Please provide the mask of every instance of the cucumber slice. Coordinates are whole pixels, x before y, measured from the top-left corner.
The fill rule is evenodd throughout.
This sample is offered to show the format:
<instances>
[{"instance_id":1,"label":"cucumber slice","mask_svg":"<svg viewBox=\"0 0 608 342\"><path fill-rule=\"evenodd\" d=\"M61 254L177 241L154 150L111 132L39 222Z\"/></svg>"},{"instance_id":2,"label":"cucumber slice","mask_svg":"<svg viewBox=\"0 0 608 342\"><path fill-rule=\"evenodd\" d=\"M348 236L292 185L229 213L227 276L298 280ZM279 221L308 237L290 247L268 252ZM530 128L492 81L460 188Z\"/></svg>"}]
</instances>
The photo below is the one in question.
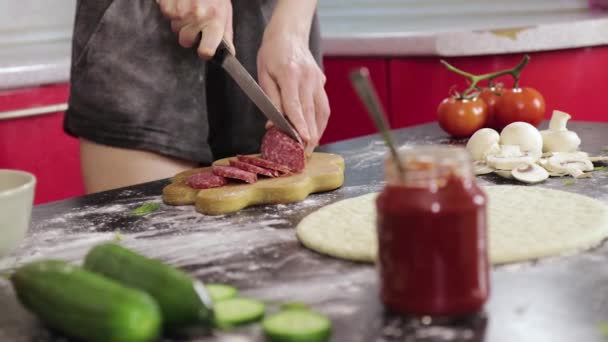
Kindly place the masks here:
<instances>
[{"instance_id":1,"label":"cucumber slice","mask_svg":"<svg viewBox=\"0 0 608 342\"><path fill-rule=\"evenodd\" d=\"M214 305L215 319L216 326L223 328L227 328L260 320L264 316L265 310L265 304L256 300L244 298L231 298L219 302Z\"/></svg>"},{"instance_id":2,"label":"cucumber slice","mask_svg":"<svg viewBox=\"0 0 608 342\"><path fill-rule=\"evenodd\" d=\"M238 293L238 291L236 288L229 285L213 283L205 285L206 290L212 299L214 303L236 297Z\"/></svg>"},{"instance_id":3,"label":"cucumber slice","mask_svg":"<svg viewBox=\"0 0 608 342\"><path fill-rule=\"evenodd\" d=\"M331 333L331 322L327 317L315 312L301 309L289 309L291 310L282 311L266 318L262 321L263 330L271 342L322 342L329 341Z\"/></svg>"}]
</instances>

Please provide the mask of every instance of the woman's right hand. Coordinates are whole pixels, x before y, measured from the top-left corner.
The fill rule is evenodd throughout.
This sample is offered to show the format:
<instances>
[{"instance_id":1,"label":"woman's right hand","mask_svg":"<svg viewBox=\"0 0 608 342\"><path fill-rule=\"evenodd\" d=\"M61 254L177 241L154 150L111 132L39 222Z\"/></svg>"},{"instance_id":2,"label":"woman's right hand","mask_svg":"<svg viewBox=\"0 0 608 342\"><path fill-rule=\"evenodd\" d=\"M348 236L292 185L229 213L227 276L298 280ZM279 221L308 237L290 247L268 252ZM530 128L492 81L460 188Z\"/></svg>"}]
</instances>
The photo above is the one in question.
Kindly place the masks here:
<instances>
[{"instance_id":1,"label":"woman's right hand","mask_svg":"<svg viewBox=\"0 0 608 342\"><path fill-rule=\"evenodd\" d=\"M161 12L171 21L171 26L173 31L178 34L180 45L186 48L190 48L194 45L198 35L202 32L202 38L197 49L198 55L205 59L210 59L215 53L223 37L232 51L235 52L233 44L232 11L231 0L156 0L160 7Z\"/></svg>"}]
</instances>

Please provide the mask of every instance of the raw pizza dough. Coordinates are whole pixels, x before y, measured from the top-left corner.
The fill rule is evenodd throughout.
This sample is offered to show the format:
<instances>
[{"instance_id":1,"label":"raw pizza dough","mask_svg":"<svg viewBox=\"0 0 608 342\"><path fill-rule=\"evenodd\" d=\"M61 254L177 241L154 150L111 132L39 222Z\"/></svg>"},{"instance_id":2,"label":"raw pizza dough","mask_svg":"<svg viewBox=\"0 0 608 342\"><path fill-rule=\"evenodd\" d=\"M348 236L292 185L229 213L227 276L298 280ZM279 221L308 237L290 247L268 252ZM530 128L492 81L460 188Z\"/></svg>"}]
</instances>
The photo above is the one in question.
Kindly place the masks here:
<instances>
[{"instance_id":1,"label":"raw pizza dough","mask_svg":"<svg viewBox=\"0 0 608 342\"><path fill-rule=\"evenodd\" d=\"M496 264L530 260L589 248L598 244L608 236L608 206L598 200L572 193L536 187L512 186L491 186L484 187L489 199L488 209L489 221L489 252L492 263ZM307 247L318 252L332 256L357 261L372 262L376 259L377 247L375 224L375 204L376 192L358 197L336 202L317 211L304 218L297 227L297 237Z\"/></svg>"}]
</instances>

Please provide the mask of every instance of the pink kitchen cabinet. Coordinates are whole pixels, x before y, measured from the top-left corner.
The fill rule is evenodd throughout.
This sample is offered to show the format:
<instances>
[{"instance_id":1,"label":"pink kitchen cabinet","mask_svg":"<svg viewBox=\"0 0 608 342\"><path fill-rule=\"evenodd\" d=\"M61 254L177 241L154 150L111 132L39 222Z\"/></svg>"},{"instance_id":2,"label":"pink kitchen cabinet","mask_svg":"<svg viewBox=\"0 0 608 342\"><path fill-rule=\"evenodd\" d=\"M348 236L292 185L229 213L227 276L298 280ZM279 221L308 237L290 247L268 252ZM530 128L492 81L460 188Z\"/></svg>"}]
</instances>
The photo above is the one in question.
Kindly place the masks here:
<instances>
[{"instance_id":1,"label":"pink kitchen cabinet","mask_svg":"<svg viewBox=\"0 0 608 342\"><path fill-rule=\"evenodd\" d=\"M0 168L17 169L33 173L37 178L37 184L35 198L35 203L39 204L85 194L80 168L78 141L64 133L62 128L63 112L52 112L43 114L10 118L0 116ZM0 113L14 110L33 109L67 102L69 86L65 84L58 84L32 88L0 91Z\"/></svg>"},{"instance_id":2,"label":"pink kitchen cabinet","mask_svg":"<svg viewBox=\"0 0 608 342\"><path fill-rule=\"evenodd\" d=\"M559 109L572 114L574 120L608 122L608 115L606 111L608 107L608 84L605 80L608 73L608 46L530 53L531 61L523 72L520 85L534 87L544 95L547 110L546 117L550 117L552 110ZM465 89L465 83L463 78L446 70L440 63L440 57L402 57L389 60L390 103L391 121L396 128L435 121L437 105L447 96L451 87L456 84L460 90ZM468 57L443 58L460 69L479 74L512 67L518 63L524 54L501 55ZM511 85L510 77L506 77L505 84Z\"/></svg>"},{"instance_id":3,"label":"pink kitchen cabinet","mask_svg":"<svg viewBox=\"0 0 608 342\"><path fill-rule=\"evenodd\" d=\"M376 132L373 123L351 85L349 77L350 71L360 67L368 67L370 75L387 112L389 108L388 73L388 60L380 58L371 59L363 59L343 57L329 57L324 60L325 73L327 77L326 90L329 98L331 109L331 115L328 126L321 143L328 143L374 133Z\"/></svg>"}]
</instances>

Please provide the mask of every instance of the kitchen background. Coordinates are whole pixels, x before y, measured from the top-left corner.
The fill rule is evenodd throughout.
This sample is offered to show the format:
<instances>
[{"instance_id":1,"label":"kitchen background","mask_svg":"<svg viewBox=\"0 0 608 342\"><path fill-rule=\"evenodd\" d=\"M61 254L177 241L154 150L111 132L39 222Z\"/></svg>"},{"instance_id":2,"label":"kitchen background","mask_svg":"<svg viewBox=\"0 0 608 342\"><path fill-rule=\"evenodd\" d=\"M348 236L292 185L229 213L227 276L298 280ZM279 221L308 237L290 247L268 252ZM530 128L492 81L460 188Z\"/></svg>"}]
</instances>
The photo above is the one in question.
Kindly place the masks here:
<instances>
[{"instance_id":1,"label":"kitchen background","mask_svg":"<svg viewBox=\"0 0 608 342\"><path fill-rule=\"evenodd\" d=\"M368 66L394 128L434 121L437 106L453 84L463 84L457 76L449 73L439 64L439 59L445 59L461 68L476 73L511 67L519 61L525 52L533 58L522 76L522 84L536 88L545 96L548 116L552 109L560 109L571 113L575 120L608 122L608 87L605 81L608 69L608 17L599 7L592 10L588 0L505 0L500 2L476 0L319 0L319 12L322 25L328 93L332 107L332 118L323 142L327 143L372 133L374 129L362 106L356 101L347 77L348 72L355 67ZM35 173L39 180L35 203L43 203L83 194L78 155L77 141L63 133L61 124L69 87L70 38L76 1L23 0L19 1L0 0L0 167L26 170Z\"/></svg>"}]
</instances>

